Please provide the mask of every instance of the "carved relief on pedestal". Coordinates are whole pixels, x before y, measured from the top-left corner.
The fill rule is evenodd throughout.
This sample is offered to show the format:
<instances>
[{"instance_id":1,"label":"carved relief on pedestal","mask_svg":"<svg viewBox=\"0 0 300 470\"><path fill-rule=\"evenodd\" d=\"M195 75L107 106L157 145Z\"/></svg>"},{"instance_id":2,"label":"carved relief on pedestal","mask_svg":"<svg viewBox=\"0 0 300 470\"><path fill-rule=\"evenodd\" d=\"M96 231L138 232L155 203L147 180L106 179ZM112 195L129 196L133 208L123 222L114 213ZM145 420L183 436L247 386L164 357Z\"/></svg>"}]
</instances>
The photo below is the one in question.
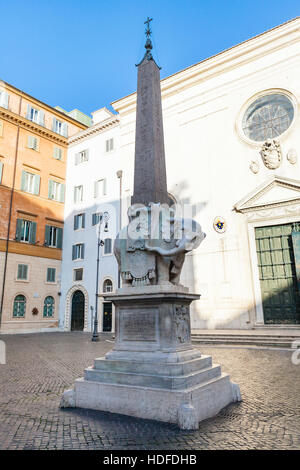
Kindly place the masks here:
<instances>
[{"instance_id":1,"label":"carved relief on pedestal","mask_svg":"<svg viewBox=\"0 0 300 470\"><path fill-rule=\"evenodd\" d=\"M263 161L265 165L268 169L276 169L280 166L282 158L282 154L281 150L280 143L274 139L266 139L268 140L264 143L260 152Z\"/></svg>"},{"instance_id":2,"label":"carved relief on pedestal","mask_svg":"<svg viewBox=\"0 0 300 470\"><path fill-rule=\"evenodd\" d=\"M179 342L182 343L189 342L190 340L189 314L189 308L183 305L175 308L175 318L176 336Z\"/></svg>"}]
</instances>

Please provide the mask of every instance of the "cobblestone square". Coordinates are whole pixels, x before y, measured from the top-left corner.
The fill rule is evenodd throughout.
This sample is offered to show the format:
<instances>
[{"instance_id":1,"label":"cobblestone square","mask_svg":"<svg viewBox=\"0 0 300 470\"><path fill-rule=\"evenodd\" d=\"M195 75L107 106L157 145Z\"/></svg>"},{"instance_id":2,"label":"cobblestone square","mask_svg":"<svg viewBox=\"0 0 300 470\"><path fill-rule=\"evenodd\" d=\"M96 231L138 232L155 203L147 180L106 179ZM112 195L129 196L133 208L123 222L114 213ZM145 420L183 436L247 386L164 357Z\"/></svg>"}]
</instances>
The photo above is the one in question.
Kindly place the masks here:
<instances>
[{"instance_id":1,"label":"cobblestone square","mask_svg":"<svg viewBox=\"0 0 300 470\"><path fill-rule=\"evenodd\" d=\"M292 365L290 351L258 349L201 347L203 353L212 355L215 363L221 364L223 372L230 372L232 380L240 385L243 401L229 406L216 417L202 422L198 431L182 431L173 425L96 411L79 409L59 409L60 397L64 390L73 386L74 380L83 375L84 368L92 364L94 358L102 356L112 348L111 335L101 335L100 343L92 343L88 333L42 333L41 334L7 335L0 337L6 343L7 363L0 366L0 449L109 449L181 450L216 449L300 449L300 365Z\"/></svg>"}]
</instances>

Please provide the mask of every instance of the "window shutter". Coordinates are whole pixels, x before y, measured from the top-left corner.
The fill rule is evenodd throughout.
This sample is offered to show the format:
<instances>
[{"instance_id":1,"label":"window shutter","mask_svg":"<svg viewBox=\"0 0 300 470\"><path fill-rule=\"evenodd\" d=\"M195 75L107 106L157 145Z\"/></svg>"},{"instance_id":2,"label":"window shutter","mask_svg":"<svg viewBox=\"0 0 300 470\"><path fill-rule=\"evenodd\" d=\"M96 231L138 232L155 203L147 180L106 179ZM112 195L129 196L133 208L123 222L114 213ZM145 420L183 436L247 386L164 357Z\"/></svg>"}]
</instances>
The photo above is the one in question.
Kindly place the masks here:
<instances>
[{"instance_id":1,"label":"window shutter","mask_svg":"<svg viewBox=\"0 0 300 470\"><path fill-rule=\"evenodd\" d=\"M22 278L27 280L28 270L28 265L23 265L23 274L22 272L23 276L24 277Z\"/></svg>"},{"instance_id":2,"label":"window shutter","mask_svg":"<svg viewBox=\"0 0 300 470\"><path fill-rule=\"evenodd\" d=\"M63 229L61 228L57 228L57 248L62 249L62 245L63 233Z\"/></svg>"},{"instance_id":3,"label":"window shutter","mask_svg":"<svg viewBox=\"0 0 300 470\"><path fill-rule=\"evenodd\" d=\"M8 93L4 91L2 91L0 95L0 106L6 109L8 109L8 105L9 97Z\"/></svg>"},{"instance_id":4,"label":"window shutter","mask_svg":"<svg viewBox=\"0 0 300 470\"><path fill-rule=\"evenodd\" d=\"M89 149L86 149L85 152L85 160L88 161L89 159Z\"/></svg>"},{"instance_id":5,"label":"window shutter","mask_svg":"<svg viewBox=\"0 0 300 470\"><path fill-rule=\"evenodd\" d=\"M65 186L64 184L60 184L60 193L59 202L64 202L65 198Z\"/></svg>"},{"instance_id":6,"label":"window shutter","mask_svg":"<svg viewBox=\"0 0 300 470\"><path fill-rule=\"evenodd\" d=\"M62 135L66 137L68 137L68 126L67 124L63 122L62 125Z\"/></svg>"},{"instance_id":7,"label":"window shutter","mask_svg":"<svg viewBox=\"0 0 300 470\"><path fill-rule=\"evenodd\" d=\"M21 189L22 191L26 191L26 186L27 174L23 169L21 179Z\"/></svg>"},{"instance_id":8,"label":"window shutter","mask_svg":"<svg viewBox=\"0 0 300 470\"><path fill-rule=\"evenodd\" d=\"M29 104L27 104L27 111L26 118L30 120L31 120L31 105Z\"/></svg>"},{"instance_id":9,"label":"window shutter","mask_svg":"<svg viewBox=\"0 0 300 470\"><path fill-rule=\"evenodd\" d=\"M96 215L94 212L92 215L92 224L93 226L96 225Z\"/></svg>"},{"instance_id":10,"label":"window shutter","mask_svg":"<svg viewBox=\"0 0 300 470\"><path fill-rule=\"evenodd\" d=\"M36 222L32 222L31 224L29 238L29 243L34 244L36 240L36 230L37 224Z\"/></svg>"},{"instance_id":11,"label":"window shutter","mask_svg":"<svg viewBox=\"0 0 300 470\"><path fill-rule=\"evenodd\" d=\"M33 136L28 136L28 140L27 144L28 148L31 148L32 149L34 145L33 138L34 140Z\"/></svg>"},{"instance_id":12,"label":"window shutter","mask_svg":"<svg viewBox=\"0 0 300 470\"><path fill-rule=\"evenodd\" d=\"M109 140L106 140L106 152L109 152Z\"/></svg>"},{"instance_id":13,"label":"window shutter","mask_svg":"<svg viewBox=\"0 0 300 470\"><path fill-rule=\"evenodd\" d=\"M82 214L82 228L85 228L85 214Z\"/></svg>"},{"instance_id":14,"label":"window shutter","mask_svg":"<svg viewBox=\"0 0 300 470\"><path fill-rule=\"evenodd\" d=\"M76 258L76 245L73 245L72 248L72 260L75 260Z\"/></svg>"},{"instance_id":15,"label":"window shutter","mask_svg":"<svg viewBox=\"0 0 300 470\"><path fill-rule=\"evenodd\" d=\"M39 110L38 117L38 121L39 125L44 126L44 116L45 114L43 110Z\"/></svg>"},{"instance_id":16,"label":"window shutter","mask_svg":"<svg viewBox=\"0 0 300 470\"><path fill-rule=\"evenodd\" d=\"M106 179L107 178L103 179L103 195L106 195L106 185L107 187L106 183Z\"/></svg>"},{"instance_id":17,"label":"window shutter","mask_svg":"<svg viewBox=\"0 0 300 470\"><path fill-rule=\"evenodd\" d=\"M84 244L81 244L81 259L84 259Z\"/></svg>"},{"instance_id":18,"label":"window shutter","mask_svg":"<svg viewBox=\"0 0 300 470\"><path fill-rule=\"evenodd\" d=\"M50 245L50 227L49 225L45 225L45 245L48 246Z\"/></svg>"},{"instance_id":19,"label":"window shutter","mask_svg":"<svg viewBox=\"0 0 300 470\"><path fill-rule=\"evenodd\" d=\"M52 131L54 131L55 133L56 129L56 118L53 117L52 124Z\"/></svg>"},{"instance_id":20,"label":"window shutter","mask_svg":"<svg viewBox=\"0 0 300 470\"><path fill-rule=\"evenodd\" d=\"M35 175L34 178L34 194L38 195L40 191L40 177L39 175Z\"/></svg>"},{"instance_id":21,"label":"window shutter","mask_svg":"<svg viewBox=\"0 0 300 470\"><path fill-rule=\"evenodd\" d=\"M3 164L2 161L1 163L0 161L0 185L2 181Z\"/></svg>"},{"instance_id":22,"label":"window shutter","mask_svg":"<svg viewBox=\"0 0 300 470\"><path fill-rule=\"evenodd\" d=\"M77 230L78 228L78 216L76 215L74 215L74 230Z\"/></svg>"},{"instance_id":23,"label":"window shutter","mask_svg":"<svg viewBox=\"0 0 300 470\"><path fill-rule=\"evenodd\" d=\"M76 153L75 156L75 165L78 165L80 156L80 153Z\"/></svg>"},{"instance_id":24,"label":"window shutter","mask_svg":"<svg viewBox=\"0 0 300 470\"><path fill-rule=\"evenodd\" d=\"M53 199L53 181L51 180L49 180L48 185L48 197L49 199Z\"/></svg>"},{"instance_id":25,"label":"window shutter","mask_svg":"<svg viewBox=\"0 0 300 470\"><path fill-rule=\"evenodd\" d=\"M16 237L15 237L17 241L20 241L22 233L22 231L23 219L17 219L16 230Z\"/></svg>"}]
</instances>

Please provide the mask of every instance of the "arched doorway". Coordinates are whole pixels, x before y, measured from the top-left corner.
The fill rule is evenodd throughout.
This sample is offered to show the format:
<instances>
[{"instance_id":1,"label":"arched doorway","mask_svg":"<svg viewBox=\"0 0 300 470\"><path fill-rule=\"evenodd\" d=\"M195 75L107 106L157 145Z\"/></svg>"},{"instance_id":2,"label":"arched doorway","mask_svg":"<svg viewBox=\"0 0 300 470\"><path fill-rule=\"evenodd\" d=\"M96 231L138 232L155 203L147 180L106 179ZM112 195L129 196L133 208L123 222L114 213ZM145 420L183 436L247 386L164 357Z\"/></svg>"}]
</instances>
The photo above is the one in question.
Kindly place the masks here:
<instances>
[{"instance_id":1,"label":"arched doorway","mask_svg":"<svg viewBox=\"0 0 300 470\"><path fill-rule=\"evenodd\" d=\"M83 331L84 327L84 317L85 303L85 299L84 295L81 290L76 290L73 295L72 300L71 322L71 331Z\"/></svg>"}]
</instances>

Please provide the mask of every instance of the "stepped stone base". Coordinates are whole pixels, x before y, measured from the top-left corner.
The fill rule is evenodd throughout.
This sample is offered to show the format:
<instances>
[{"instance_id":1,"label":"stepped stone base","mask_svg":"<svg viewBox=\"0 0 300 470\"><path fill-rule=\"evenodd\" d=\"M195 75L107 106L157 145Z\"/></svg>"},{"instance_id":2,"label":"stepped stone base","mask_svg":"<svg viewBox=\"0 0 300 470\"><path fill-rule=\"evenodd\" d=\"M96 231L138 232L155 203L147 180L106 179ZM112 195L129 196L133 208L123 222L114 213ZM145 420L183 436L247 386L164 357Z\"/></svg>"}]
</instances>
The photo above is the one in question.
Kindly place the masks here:
<instances>
[{"instance_id":1,"label":"stepped stone base","mask_svg":"<svg viewBox=\"0 0 300 470\"><path fill-rule=\"evenodd\" d=\"M145 287L146 293L120 293L106 297L116 305L116 342L113 350L104 357L95 359L94 366L86 369L84 377L76 380L74 390L66 391L62 399L61 406L88 408L178 424L181 429L197 429L200 421L215 415L225 406L240 399L239 387L230 381L229 375L222 373L219 365L213 364L211 356L203 355L191 345L190 332L189 305L197 296L172 287L159 290Z\"/></svg>"}]
</instances>

